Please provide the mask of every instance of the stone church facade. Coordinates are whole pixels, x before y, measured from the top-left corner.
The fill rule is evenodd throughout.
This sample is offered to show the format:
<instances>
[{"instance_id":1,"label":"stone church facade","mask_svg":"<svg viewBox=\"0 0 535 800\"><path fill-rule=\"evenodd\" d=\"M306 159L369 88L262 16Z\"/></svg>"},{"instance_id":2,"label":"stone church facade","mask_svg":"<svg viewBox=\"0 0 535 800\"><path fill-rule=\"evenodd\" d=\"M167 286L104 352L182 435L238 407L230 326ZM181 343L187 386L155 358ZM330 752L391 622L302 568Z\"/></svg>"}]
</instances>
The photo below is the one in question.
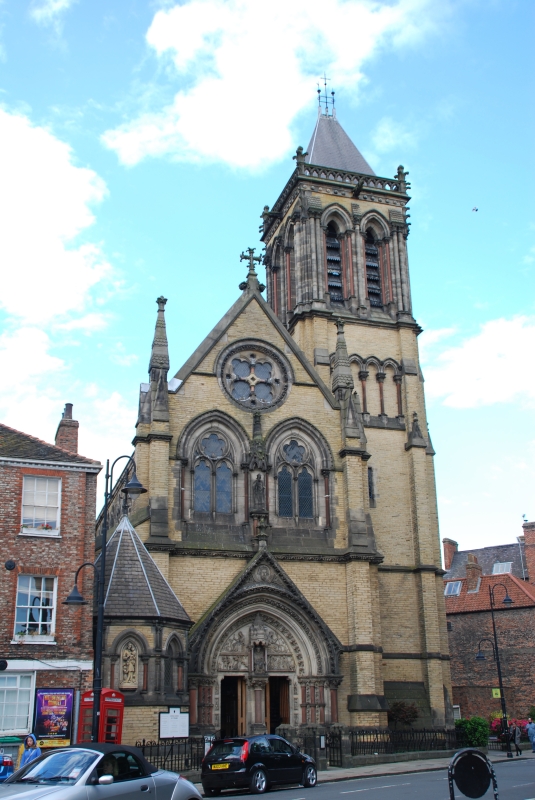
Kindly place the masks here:
<instances>
[{"instance_id":1,"label":"stone church facade","mask_svg":"<svg viewBox=\"0 0 535 800\"><path fill-rule=\"evenodd\" d=\"M142 550L180 602L167 615L135 608L136 582L131 585L129 609L107 617L106 681L120 685L110 666L131 643L148 667L131 669L121 687L127 692L126 735L133 739L157 737L157 713L175 704L189 709L191 733L221 731L227 735L274 730L277 726L324 725L385 726L389 701L416 702L421 726L443 726L452 722L451 687L432 448L427 426L417 342L419 327L412 314L407 249L407 174L401 166L393 179L378 178L334 117L321 112L308 151L297 149L295 169L275 204L262 213L267 288L260 284L253 250L241 255L249 269L237 301L171 380L164 297L160 297L147 383L141 385L139 414L134 441L137 475L147 489L130 512L139 554Z\"/></svg>"}]
</instances>

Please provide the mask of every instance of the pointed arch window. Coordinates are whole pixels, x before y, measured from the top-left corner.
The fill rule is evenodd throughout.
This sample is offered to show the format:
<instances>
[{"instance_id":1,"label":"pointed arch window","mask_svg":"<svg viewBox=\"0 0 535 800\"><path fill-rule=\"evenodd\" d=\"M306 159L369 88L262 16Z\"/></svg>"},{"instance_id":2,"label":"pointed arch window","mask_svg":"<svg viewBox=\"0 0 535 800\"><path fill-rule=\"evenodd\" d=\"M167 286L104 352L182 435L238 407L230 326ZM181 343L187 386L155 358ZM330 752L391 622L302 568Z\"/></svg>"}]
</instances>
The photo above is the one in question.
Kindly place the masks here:
<instances>
[{"instance_id":1,"label":"pointed arch window","mask_svg":"<svg viewBox=\"0 0 535 800\"><path fill-rule=\"evenodd\" d=\"M216 469L215 491L216 493L216 512L228 514L232 513L232 471L226 463L222 462Z\"/></svg>"},{"instance_id":2,"label":"pointed arch window","mask_svg":"<svg viewBox=\"0 0 535 800\"><path fill-rule=\"evenodd\" d=\"M206 463L201 461L195 468L194 475L194 510L198 512L205 512L207 513L211 511L211 468Z\"/></svg>"},{"instance_id":3,"label":"pointed arch window","mask_svg":"<svg viewBox=\"0 0 535 800\"><path fill-rule=\"evenodd\" d=\"M369 302L372 307L383 308L383 303L381 282L380 253L372 233L369 229L366 234L365 245L366 273Z\"/></svg>"},{"instance_id":4,"label":"pointed arch window","mask_svg":"<svg viewBox=\"0 0 535 800\"><path fill-rule=\"evenodd\" d=\"M333 223L329 223L325 234L327 279L327 291L330 293L331 303L343 304L343 296L342 263L341 244L335 227Z\"/></svg>"},{"instance_id":5,"label":"pointed arch window","mask_svg":"<svg viewBox=\"0 0 535 800\"><path fill-rule=\"evenodd\" d=\"M298 497L298 516L301 518L313 518L313 501L312 480L312 476L305 467L298 475L297 483Z\"/></svg>"},{"instance_id":6,"label":"pointed arch window","mask_svg":"<svg viewBox=\"0 0 535 800\"><path fill-rule=\"evenodd\" d=\"M293 475L285 465L279 473L278 478L279 515L282 517L293 517L293 512L292 482Z\"/></svg>"}]
</instances>

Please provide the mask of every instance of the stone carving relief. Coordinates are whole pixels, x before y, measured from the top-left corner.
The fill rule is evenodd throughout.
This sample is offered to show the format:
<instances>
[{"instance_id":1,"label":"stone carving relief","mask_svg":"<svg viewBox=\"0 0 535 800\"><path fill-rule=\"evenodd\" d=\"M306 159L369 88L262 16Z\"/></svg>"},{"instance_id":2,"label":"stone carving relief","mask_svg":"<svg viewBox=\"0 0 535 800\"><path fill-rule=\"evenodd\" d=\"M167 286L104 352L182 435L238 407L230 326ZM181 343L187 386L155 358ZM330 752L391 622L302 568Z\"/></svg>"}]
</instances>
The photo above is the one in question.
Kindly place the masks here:
<instances>
[{"instance_id":1,"label":"stone carving relief","mask_svg":"<svg viewBox=\"0 0 535 800\"><path fill-rule=\"evenodd\" d=\"M296 659L301 673L303 663L297 641L285 628L279 632L273 628L274 620L269 620L263 615L257 613L254 619L250 617L237 623L235 628L226 637L222 645L214 665L218 671L265 673L270 672L296 672ZM258 569L271 571L267 565L261 565ZM286 634L291 637L290 643L286 639Z\"/></svg>"},{"instance_id":2,"label":"stone carving relief","mask_svg":"<svg viewBox=\"0 0 535 800\"><path fill-rule=\"evenodd\" d=\"M223 671L248 671L249 663L248 649L243 632L241 630L231 634L225 641L222 646L218 660L218 670Z\"/></svg>"},{"instance_id":3,"label":"stone carving relief","mask_svg":"<svg viewBox=\"0 0 535 800\"><path fill-rule=\"evenodd\" d=\"M120 688L137 688L138 684L138 649L132 642L128 642L121 650L121 673Z\"/></svg>"}]
</instances>

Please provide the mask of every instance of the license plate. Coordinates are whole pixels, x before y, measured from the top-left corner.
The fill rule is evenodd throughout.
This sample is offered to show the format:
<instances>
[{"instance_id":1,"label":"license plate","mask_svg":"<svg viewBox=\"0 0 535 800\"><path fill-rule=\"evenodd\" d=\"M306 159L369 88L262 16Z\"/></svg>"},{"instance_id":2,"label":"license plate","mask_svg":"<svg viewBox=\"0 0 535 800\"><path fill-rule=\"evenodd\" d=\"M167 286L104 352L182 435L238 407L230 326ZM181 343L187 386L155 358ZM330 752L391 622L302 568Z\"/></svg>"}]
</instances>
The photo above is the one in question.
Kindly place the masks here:
<instances>
[{"instance_id":1,"label":"license plate","mask_svg":"<svg viewBox=\"0 0 535 800\"><path fill-rule=\"evenodd\" d=\"M219 770L226 769L230 768L228 763L222 763L220 764L212 764L211 767L212 770Z\"/></svg>"}]
</instances>

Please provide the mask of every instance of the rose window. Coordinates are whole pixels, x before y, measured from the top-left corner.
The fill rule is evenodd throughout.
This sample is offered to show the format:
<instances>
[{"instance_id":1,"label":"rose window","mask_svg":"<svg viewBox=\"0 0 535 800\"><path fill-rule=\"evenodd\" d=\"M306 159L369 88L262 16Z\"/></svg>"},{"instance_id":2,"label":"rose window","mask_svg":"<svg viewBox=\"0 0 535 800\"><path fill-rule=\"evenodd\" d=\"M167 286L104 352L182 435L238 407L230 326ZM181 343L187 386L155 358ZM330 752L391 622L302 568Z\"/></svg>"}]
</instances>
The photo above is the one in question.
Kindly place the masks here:
<instances>
[{"instance_id":1,"label":"rose window","mask_svg":"<svg viewBox=\"0 0 535 800\"><path fill-rule=\"evenodd\" d=\"M286 398L289 388L290 369L285 360L273 349L263 345L245 346L241 343L224 352L220 358L218 370L221 385L236 404L251 411L261 411L274 408Z\"/></svg>"}]
</instances>

